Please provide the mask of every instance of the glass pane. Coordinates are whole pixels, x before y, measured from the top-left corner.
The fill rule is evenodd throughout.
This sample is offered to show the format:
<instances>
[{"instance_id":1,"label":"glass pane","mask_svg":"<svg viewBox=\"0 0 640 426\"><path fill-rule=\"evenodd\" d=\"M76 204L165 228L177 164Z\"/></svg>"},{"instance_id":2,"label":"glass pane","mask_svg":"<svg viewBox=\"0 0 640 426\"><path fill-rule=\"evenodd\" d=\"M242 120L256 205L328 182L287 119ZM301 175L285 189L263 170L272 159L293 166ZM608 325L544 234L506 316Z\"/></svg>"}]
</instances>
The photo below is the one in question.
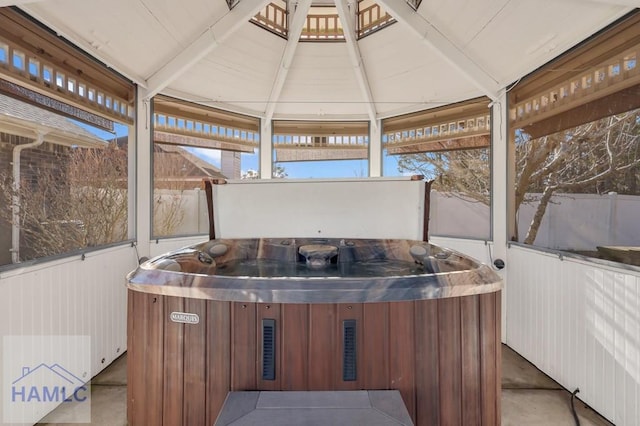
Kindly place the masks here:
<instances>
[{"instance_id":1,"label":"glass pane","mask_svg":"<svg viewBox=\"0 0 640 426\"><path fill-rule=\"evenodd\" d=\"M273 177L283 178L308 179L329 178L354 178L367 177L369 173L369 164L368 160L325 160L323 161L310 161L278 162L274 163Z\"/></svg>"},{"instance_id":2,"label":"glass pane","mask_svg":"<svg viewBox=\"0 0 640 426\"><path fill-rule=\"evenodd\" d=\"M614 260L603 246L640 246L640 228L637 223L637 213L640 209L640 110L633 110L628 112L607 117L535 139L521 129L515 132L517 171L516 182L517 240L528 244Z\"/></svg>"},{"instance_id":3,"label":"glass pane","mask_svg":"<svg viewBox=\"0 0 640 426\"><path fill-rule=\"evenodd\" d=\"M258 138L254 133L228 127L213 123L203 123L189 119L185 119L168 115L156 114L154 126L164 126L168 131L177 130L171 144L153 142L153 177L154 181L153 206L153 237L165 237L208 234L209 224L206 198L201 181L206 178L239 179L249 172L258 175L259 156L257 147L253 152L240 152L198 147L204 139L210 140L212 145L224 137L249 141L249 136L257 142ZM185 131L203 132L195 138Z\"/></svg>"},{"instance_id":4,"label":"glass pane","mask_svg":"<svg viewBox=\"0 0 640 426\"><path fill-rule=\"evenodd\" d=\"M15 183L13 177L12 152L16 146L34 142L34 139L8 133L0 133L0 204L4 206L20 206L0 209L0 265L63 254L80 249L123 241L128 238L128 172L127 143L129 127L115 122L115 134L91 126L15 100L11 100L15 105L14 111L25 111L24 126L31 126L28 109L39 116L48 115L53 128L50 133L58 136L53 143L48 140L39 145L23 149L21 156L20 180ZM12 241L12 230L19 231L19 242Z\"/></svg>"},{"instance_id":5,"label":"glass pane","mask_svg":"<svg viewBox=\"0 0 640 426\"><path fill-rule=\"evenodd\" d=\"M426 180L435 180L432 186L430 218L430 235L483 239L491 239L491 212L490 208L491 192L491 160L489 148L434 152L421 152L412 154L390 155L385 149L383 153L383 176L424 175Z\"/></svg>"}]
</instances>

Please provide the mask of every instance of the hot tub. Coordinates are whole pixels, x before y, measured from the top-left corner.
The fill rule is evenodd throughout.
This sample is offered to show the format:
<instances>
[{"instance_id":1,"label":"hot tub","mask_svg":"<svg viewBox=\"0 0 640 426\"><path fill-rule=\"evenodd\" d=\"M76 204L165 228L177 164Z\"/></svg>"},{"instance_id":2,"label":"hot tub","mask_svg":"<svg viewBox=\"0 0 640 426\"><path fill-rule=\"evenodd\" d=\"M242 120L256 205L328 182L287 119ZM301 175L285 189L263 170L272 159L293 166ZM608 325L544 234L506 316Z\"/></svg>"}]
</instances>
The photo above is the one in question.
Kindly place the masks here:
<instances>
[{"instance_id":1,"label":"hot tub","mask_svg":"<svg viewBox=\"0 0 640 426\"><path fill-rule=\"evenodd\" d=\"M407 240L323 239L270 238L266 239L215 239L149 260L128 276L128 413L130 425L166 424L213 425L228 391L263 390L399 390L411 417L417 425L458 424L500 424L500 277L490 268L456 252L424 242Z\"/></svg>"}]
</instances>

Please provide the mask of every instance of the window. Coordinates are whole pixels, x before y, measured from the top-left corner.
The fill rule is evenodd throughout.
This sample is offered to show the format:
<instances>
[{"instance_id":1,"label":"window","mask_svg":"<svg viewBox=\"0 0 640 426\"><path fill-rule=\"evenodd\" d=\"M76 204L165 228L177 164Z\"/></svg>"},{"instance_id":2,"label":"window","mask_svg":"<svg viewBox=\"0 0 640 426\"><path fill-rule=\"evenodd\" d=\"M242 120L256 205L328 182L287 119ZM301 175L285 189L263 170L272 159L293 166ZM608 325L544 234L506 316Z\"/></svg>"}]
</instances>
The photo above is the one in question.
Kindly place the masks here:
<instances>
[{"instance_id":1,"label":"window","mask_svg":"<svg viewBox=\"0 0 640 426\"><path fill-rule=\"evenodd\" d=\"M640 242L640 230L637 225L637 213L640 209L640 110L637 109L612 115L558 132L534 138L523 130L517 130L515 139L517 160L516 205L517 211L517 241L548 248L565 250L596 257L608 257L607 249L602 246L637 246ZM640 88L636 88L636 96L640 96Z\"/></svg>"},{"instance_id":2,"label":"window","mask_svg":"<svg viewBox=\"0 0 640 426\"><path fill-rule=\"evenodd\" d=\"M491 239L491 176L490 117L487 99L483 98L450 106L383 120L383 172L384 176L405 175L423 175L428 180L434 180L431 193L430 228L431 235L484 239Z\"/></svg>"},{"instance_id":3,"label":"window","mask_svg":"<svg viewBox=\"0 0 640 426\"><path fill-rule=\"evenodd\" d=\"M357 121L353 122L278 121L273 121L274 177L305 178L342 178L365 177L369 174L368 166L369 128L368 122Z\"/></svg>"},{"instance_id":4,"label":"window","mask_svg":"<svg viewBox=\"0 0 640 426\"><path fill-rule=\"evenodd\" d=\"M0 265L20 262L63 254L79 250L128 240L128 199L127 144L128 126L115 123L112 132L97 128L0 94L0 112L11 111L12 119L0 121L0 178L1 204L10 208L0 209ZM46 133L38 138L35 130L44 128ZM13 162L18 152L20 161Z\"/></svg>"},{"instance_id":5,"label":"window","mask_svg":"<svg viewBox=\"0 0 640 426\"><path fill-rule=\"evenodd\" d=\"M206 198L202 186L202 180L206 178L239 179L248 173L257 175L259 136L259 119L215 109L163 96L156 96L153 101L154 114L153 143L153 236L158 237L206 234L209 229Z\"/></svg>"},{"instance_id":6,"label":"window","mask_svg":"<svg viewBox=\"0 0 640 426\"><path fill-rule=\"evenodd\" d=\"M133 103L135 88L131 82L89 57L45 27L37 23L14 8L0 8L0 139L0 205L7 208L0 209L0 266L54 256L125 241L132 235L129 224L128 137L133 122Z\"/></svg>"},{"instance_id":7,"label":"window","mask_svg":"<svg viewBox=\"0 0 640 426\"><path fill-rule=\"evenodd\" d=\"M637 58L640 53L640 15L632 14L575 49L551 62L515 86L510 95L510 122L516 155L516 176L514 200L516 215L512 239L527 244L621 262L640 264L624 247L640 246L640 232L636 218L640 205L640 89L636 79L639 72Z\"/></svg>"}]
</instances>

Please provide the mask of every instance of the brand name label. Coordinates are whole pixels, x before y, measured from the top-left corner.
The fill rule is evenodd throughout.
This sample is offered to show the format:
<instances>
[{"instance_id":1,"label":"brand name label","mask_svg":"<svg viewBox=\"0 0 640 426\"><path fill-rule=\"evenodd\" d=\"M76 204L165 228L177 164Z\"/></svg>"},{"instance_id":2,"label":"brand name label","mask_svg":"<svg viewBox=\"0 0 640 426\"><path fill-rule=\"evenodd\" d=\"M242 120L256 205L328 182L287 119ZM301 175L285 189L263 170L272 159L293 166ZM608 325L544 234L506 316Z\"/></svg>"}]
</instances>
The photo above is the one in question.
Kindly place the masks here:
<instances>
[{"instance_id":1,"label":"brand name label","mask_svg":"<svg viewBox=\"0 0 640 426\"><path fill-rule=\"evenodd\" d=\"M199 317L197 314L193 313L175 312L171 312L170 317L171 321L179 323L195 324L199 324Z\"/></svg>"}]
</instances>

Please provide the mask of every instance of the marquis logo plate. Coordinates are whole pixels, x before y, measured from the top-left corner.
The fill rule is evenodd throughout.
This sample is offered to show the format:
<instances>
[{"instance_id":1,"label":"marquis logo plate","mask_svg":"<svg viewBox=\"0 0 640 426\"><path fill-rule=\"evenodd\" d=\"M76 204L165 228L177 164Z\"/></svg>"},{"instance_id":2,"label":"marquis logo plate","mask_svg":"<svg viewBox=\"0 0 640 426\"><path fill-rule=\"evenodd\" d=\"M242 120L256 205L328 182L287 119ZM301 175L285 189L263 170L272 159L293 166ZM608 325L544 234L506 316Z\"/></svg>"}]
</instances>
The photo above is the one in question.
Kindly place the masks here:
<instances>
[{"instance_id":1,"label":"marquis logo plate","mask_svg":"<svg viewBox=\"0 0 640 426\"><path fill-rule=\"evenodd\" d=\"M171 312L170 317L171 321L179 323L194 324L199 324L199 317L196 313L175 312Z\"/></svg>"}]
</instances>

